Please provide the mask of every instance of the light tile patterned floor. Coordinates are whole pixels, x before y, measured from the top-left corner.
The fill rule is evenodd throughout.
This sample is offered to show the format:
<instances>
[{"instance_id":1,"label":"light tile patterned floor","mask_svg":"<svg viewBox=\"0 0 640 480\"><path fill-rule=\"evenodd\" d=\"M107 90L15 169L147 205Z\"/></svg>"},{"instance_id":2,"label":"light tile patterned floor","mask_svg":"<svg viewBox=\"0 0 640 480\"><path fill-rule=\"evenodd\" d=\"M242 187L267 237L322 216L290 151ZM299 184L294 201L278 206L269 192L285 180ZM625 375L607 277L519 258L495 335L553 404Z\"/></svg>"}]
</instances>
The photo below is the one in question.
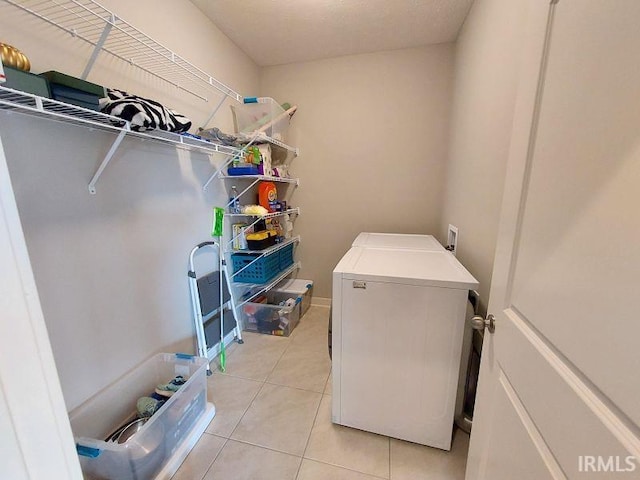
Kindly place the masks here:
<instances>
[{"instance_id":1,"label":"light tile patterned floor","mask_svg":"<svg viewBox=\"0 0 640 480\"><path fill-rule=\"evenodd\" d=\"M208 399L215 404L217 413L207 430L173 478L177 480L373 480L377 479L404 480L463 480L468 446L468 436L459 430L455 431L452 452L447 452L336 425L331 422L331 395L330 362L327 352L327 327L329 308L312 306L289 338L244 332L244 345L232 345L227 352L227 369L225 375L217 372L208 379Z\"/></svg>"}]
</instances>

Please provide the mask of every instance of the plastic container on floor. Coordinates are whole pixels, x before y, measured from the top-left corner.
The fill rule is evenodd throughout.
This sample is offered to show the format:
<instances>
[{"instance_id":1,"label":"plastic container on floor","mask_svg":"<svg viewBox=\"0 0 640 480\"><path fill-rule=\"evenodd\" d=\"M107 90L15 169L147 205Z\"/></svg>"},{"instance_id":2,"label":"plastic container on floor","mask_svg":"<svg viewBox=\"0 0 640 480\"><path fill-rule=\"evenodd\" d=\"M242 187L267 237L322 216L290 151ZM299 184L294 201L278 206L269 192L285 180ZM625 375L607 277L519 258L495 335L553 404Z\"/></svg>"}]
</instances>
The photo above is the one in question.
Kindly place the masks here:
<instances>
[{"instance_id":1,"label":"plastic container on floor","mask_svg":"<svg viewBox=\"0 0 640 480\"><path fill-rule=\"evenodd\" d=\"M300 307L300 319L305 314L310 307L313 293L313 280L297 279L286 279L271 289L271 292L292 296L294 295L301 298L299 305Z\"/></svg>"},{"instance_id":2,"label":"plastic container on floor","mask_svg":"<svg viewBox=\"0 0 640 480\"><path fill-rule=\"evenodd\" d=\"M299 303L294 303L291 305L279 305L278 303L288 299L281 296L281 294L273 294L269 291L266 303L247 303L242 308L242 314L244 329L248 331L281 336L289 336L292 332L299 322ZM296 302L295 298L292 302Z\"/></svg>"},{"instance_id":3,"label":"plastic container on floor","mask_svg":"<svg viewBox=\"0 0 640 480\"><path fill-rule=\"evenodd\" d=\"M121 480L151 479L163 468L187 438L196 424L205 413L207 406L206 359L185 355L163 353L152 357L71 412L70 419L83 472L93 478ZM138 432L124 443L106 441L120 426L135 417L137 399L153 393L158 384L165 384L177 375L181 375L189 379L141 428Z\"/></svg>"}]
</instances>

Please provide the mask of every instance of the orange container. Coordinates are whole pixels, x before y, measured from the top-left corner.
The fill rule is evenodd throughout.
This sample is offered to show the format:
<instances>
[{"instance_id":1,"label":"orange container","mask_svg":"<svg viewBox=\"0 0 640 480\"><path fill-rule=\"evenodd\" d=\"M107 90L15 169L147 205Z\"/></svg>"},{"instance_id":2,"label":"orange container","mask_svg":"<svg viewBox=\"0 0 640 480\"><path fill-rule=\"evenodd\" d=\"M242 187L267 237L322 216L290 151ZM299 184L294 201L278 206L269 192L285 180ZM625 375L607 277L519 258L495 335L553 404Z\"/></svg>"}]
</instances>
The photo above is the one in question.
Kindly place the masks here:
<instances>
[{"instance_id":1,"label":"orange container","mask_svg":"<svg viewBox=\"0 0 640 480\"><path fill-rule=\"evenodd\" d=\"M277 200L277 192L275 184L272 182L266 182L264 181L259 183L258 190L258 203L265 208L270 212L275 212L275 203Z\"/></svg>"}]
</instances>

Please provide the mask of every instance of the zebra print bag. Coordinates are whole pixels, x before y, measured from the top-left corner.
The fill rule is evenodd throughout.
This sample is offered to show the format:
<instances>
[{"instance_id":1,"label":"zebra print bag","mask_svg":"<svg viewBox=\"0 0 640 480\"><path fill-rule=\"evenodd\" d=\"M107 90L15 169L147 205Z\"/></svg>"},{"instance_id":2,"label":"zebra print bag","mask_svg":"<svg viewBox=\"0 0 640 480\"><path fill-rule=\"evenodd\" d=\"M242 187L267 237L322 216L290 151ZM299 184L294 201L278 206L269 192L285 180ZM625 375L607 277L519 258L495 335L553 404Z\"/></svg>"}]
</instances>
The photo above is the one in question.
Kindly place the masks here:
<instances>
[{"instance_id":1,"label":"zebra print bag","mask_svg":"<svg viewBox=\"0 0 640 480\"><path fill-rule=\"evenodd\" d=\"M173 132L180 133L188 131L192 123L188 118L170 109L155 101L134 95L129 94L126 92L114 89L107 89L107 97L100 100L100 108L102 112L108 114L121 118L130 122L132 131L147 131L157 129Z\"/></svg>"}]
</instances>

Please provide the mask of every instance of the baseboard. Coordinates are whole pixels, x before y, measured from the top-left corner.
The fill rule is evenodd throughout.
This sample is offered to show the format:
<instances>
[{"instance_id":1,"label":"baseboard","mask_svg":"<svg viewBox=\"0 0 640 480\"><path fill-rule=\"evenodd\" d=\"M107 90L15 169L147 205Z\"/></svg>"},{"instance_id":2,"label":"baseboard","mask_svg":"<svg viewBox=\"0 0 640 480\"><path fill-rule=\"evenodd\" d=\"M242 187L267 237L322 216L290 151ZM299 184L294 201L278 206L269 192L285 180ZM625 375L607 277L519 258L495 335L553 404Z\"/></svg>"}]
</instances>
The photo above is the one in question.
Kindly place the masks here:
<instances>
[{"instance_id":1,"label":"baseboard","mask_svg":"<svg viewBox=\"0 0 640 480\"><path fill-rule=\"evenodd\" d=\"M331 299L329 298L312 296L311 305L315 306L330 307L331 305Z\"/></svg>"}]
</instances>

